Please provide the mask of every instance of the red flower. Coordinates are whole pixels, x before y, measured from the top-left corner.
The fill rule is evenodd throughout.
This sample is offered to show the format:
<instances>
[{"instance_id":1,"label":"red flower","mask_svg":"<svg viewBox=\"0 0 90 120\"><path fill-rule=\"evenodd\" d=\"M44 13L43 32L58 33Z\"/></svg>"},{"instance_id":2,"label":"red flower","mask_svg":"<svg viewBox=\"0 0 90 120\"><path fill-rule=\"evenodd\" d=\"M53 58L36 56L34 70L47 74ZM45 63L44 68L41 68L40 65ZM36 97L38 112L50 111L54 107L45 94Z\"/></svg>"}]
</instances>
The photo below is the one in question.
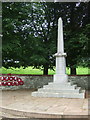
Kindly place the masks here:
<instances>
[{"instance_id":1,"label":"red flower","mask_svg":"<svg viewBox=\"0 0 90 120\"><path fill-rule=\"evenodd\" d=\"M8 81L9 80L9 76L8 78L7 76L5 80Z\"/></svg>"},{"instance_id":2,"label":"red flower","mask_svg":"<svg viewBox=\"0 0 90 120\"><path fill-rule=\"evenodd\" d=\"M21 81L17 83L19 83L19 85L23 85L24 83L25 82Z\"/></svg>"},{"instance_id":3,"label":"red flower","mask_svg":"<svg viewBox=\"0 0 90 120\"><path fill-rule=\"evenodd\" d=\"M18 82L14 82L14 85L18 86Z\"/></svg>"},{"instance_id":4,"label":"red flower","mask_svg":"<svg viewBox=\"0 0 90 120\"><path fill-rule=\"evenodd\" d=\"M3 80L3 77L1 77L0 80L4 81Z\"/></svg>"},{"instance_id":5,"label":"red flower","mask_svg":"<svg viewBox=\"0 0 90 120\"><path fill-rule=\"evenodd\" d=\"M22 81L22 79L20 78L18 78L18 81Z\"/></svg>"},{"instance_id":6,"label":"red flower","mask_svg":"<svg viewBox=\"0 0 90 120\"><path fill-rule=\"evenodd\" d=\"M2 81L7 79L6 78L6 77L2 77Z\"/></svg>"},{"instance_id":7,"label":"red flower","mask_svg":"<svg viewBox=\"0 0 90 120\"><path fill-rule=\"evenodd\" d=\"M18 77L13 77L13 80L17 81L18 79Z\"/></svg>"},{"instance_id":8,"label":"red flower","mask_svg":"<svg viewBox=\"0 0 90 120\"><path fill-rule=\"evenodd\" d=\"M2 86L6 86L8 84L6 82L2 82Z\"/></svg>"},{"instance_id":9,"label":"red flower","mask_svg":"<svg viewBox=\"0 0 90 120\"><path fill-rule=\"evenodd\" d=\"M12 86L12 82L7 82L8 87L9 86Z\"/></svg>"},{"instance_id":10,"label":"red flower","mask_svg":"<svg viewBox=\"0 0 90 120\"><path fill-rule=\"evenodd\" d=\"M12 82L12 86L14 86L14 82Z\"/></svg>"},{"instance_id":11,"label":"red flower","mask_svg":"<svg viewBox=\"0 0 90 120\"><path fill-rule=\"evenodd\" d=\"M11 82L14 78L13 77L9 77L9 78Z\"/></svg>"},{"instance_id":12,"label":"red flower","mask_svg":"<svg viewBox=\"0 0 90 120\"><path fill-rule=\"evenodd\" d=\"M0 82L0 87L2 84L2 82Z\"/></svg>"}]
</instances>

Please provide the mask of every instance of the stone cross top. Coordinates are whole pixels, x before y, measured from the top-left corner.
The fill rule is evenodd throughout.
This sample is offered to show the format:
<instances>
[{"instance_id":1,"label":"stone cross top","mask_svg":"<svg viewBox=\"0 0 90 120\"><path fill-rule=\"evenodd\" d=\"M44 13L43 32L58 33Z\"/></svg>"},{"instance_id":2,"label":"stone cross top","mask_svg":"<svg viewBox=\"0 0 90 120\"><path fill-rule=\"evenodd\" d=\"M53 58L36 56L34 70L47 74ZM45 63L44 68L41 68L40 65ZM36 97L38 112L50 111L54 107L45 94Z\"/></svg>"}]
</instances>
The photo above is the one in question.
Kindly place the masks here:
<instances>
[{"instance_id":1,"label":"stone cross top","mask_svg":"<svg viewBox=\"0 0 90 120\"><path fill-rule=\"evenodd\" d=\"M64 47L63 32L63 24L61 16L58 20L58 42L57 49L57 53L53 55L56 57L56 74L54 76L54 82L64 83L67 82L68 78L68 76L66 74L66 60L65 62L66 53L64 53Z\"/></svg>"}]
</instances>

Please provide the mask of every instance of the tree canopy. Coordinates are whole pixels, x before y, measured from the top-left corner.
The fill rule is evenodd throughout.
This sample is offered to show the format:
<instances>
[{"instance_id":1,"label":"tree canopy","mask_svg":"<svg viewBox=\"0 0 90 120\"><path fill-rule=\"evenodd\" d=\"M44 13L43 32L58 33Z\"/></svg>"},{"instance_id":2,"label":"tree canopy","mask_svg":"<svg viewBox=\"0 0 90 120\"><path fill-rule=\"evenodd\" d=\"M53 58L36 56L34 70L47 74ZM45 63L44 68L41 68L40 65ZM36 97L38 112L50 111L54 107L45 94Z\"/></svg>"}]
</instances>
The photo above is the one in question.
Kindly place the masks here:
<instances>
[{"instance_id":1,"label":"tree canopy","mask_svg":"<svg viewBox=\"0 0 90 120\"><path fill-rule=\"evenodd\" d=\"M56 51L57 41L57 37L58 17L62 17L64 25L64 35L65 47L65 51L68 55L67 60L67 66L71 68L71 72L72 74L76 74L75 70L78 65L88 66L89 65L88 52L88 42L90 38L89 33L90 35L90 16L89 12L90 6L89 2L83 3L64 3L44 2L38 3L40 2L34 3L28 3L11 2L7 3L3 3L2 5L3 15L2 27L3 33L3 37L2 41L3 49L2 55L3 59L3 66L7 68L10 67L18 67L22 66L25 67L29 66L33 66L37 68L43 68L44 74L48 74L48 68L52 69L55 65L55 59L53 55Z\"/></svg>"}]
</instances>

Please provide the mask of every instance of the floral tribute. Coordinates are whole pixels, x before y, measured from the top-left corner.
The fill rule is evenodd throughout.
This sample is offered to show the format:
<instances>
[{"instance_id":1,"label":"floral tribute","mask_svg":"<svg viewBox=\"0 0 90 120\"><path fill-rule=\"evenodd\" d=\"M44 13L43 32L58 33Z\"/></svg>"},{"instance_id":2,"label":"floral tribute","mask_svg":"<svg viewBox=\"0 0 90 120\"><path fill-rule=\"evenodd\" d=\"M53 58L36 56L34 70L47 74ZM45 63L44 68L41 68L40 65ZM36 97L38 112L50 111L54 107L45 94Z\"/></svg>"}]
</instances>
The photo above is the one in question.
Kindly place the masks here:
<instances>
[{"instance_id":1,"label":"floral tribute","mask_svg":"<svg viewBox=\"0 0 90 120\"><path fill-rule=\"evenodd\" d=\"M25 84L24 83L21 78L19 78L15 76L11 76L11 74L7 74L7 76L4 76L0 77L0 86L17 86Z\"/></svg>"}]
</instances>

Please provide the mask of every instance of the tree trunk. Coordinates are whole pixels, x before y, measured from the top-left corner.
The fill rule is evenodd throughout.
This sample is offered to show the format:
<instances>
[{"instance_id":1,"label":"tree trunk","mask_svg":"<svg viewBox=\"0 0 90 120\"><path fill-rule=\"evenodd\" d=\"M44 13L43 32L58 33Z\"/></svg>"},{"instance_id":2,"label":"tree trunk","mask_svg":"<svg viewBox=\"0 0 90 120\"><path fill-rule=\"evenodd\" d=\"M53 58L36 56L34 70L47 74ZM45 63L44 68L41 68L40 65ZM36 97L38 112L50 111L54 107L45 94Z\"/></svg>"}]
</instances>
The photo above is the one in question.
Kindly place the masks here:
<instances>
[{"instance_id":1,"label":"tree trunk","mask_svg":"<svg viewBox=\"0 0 90 120\"><path fill-rule=\"evenodd\" d=\"M76 75L76 68L72 67L70 67L71 76L72 75Z\"/></svg>"},{"instance_id":2,"label":"tree trunk","mask_svg":"<svg viewBox=\"0 0 90 120\"><path fill-rule=\"evenodd\" d=\"M48 68L49 67L45 66L43 71L43 75L48 75Z\"/></svg>"}]
</instances>

